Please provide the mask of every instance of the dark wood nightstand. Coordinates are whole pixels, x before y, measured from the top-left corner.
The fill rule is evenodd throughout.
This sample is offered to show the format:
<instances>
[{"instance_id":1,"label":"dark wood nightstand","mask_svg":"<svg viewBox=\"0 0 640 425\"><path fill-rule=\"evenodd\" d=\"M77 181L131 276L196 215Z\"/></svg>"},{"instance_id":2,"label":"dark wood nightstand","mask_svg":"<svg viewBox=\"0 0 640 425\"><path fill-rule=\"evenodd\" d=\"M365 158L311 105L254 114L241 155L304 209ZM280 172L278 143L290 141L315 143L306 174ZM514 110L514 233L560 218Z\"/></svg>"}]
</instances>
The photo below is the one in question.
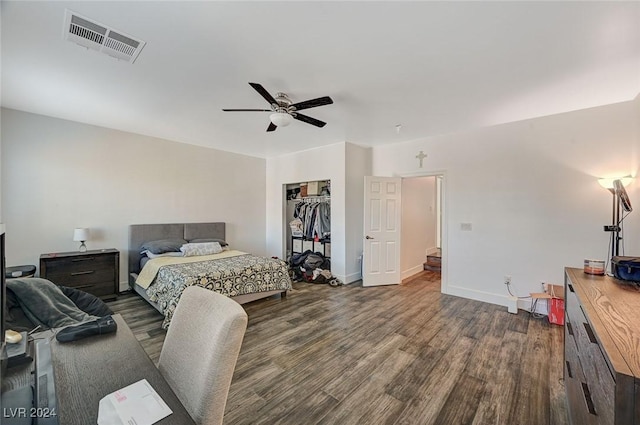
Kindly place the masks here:
<instances>
[{"instance_id":1,"label":"dark wood nightstand","mask_svg":"<svg viewBox=\"0 0 640 425\"><path fill-rule=\"evenodd\" d=\"M72 287L92 294L102 299L113 299L117 297L119 286L119 251L115 249L105 249L103 250L89 250L85 252L68 252L44 254L40 255L40 277L47 279L58 285Z\"/></svg>"}]
</instances>

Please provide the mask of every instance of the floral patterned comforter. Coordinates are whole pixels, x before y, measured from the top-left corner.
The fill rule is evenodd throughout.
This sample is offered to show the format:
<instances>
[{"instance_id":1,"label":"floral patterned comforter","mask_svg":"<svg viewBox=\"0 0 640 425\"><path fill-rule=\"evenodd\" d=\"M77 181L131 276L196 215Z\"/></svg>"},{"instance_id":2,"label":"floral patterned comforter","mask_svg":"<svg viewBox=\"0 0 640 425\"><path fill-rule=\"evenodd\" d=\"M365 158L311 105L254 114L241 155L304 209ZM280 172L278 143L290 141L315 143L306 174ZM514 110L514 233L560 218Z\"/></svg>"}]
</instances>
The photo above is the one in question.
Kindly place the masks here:
<instances>
[{"instance_id":1,"label":"floral patterned comforter","mask_svg":"<svg viewBox=\"0 0 640 425\"><path fill-rule=\"evenodd\" d=\"M153 283L148 287L147 292L150 299L158 304L165 316L162 327L166 329L170 322L181 295L185 288L192 285L198 285L230 297L274 290L291 290L291 283L286 262L280 260L246 254L227 258L182 264L165 265L160 268Z\"/></svg>"}]
</instances>

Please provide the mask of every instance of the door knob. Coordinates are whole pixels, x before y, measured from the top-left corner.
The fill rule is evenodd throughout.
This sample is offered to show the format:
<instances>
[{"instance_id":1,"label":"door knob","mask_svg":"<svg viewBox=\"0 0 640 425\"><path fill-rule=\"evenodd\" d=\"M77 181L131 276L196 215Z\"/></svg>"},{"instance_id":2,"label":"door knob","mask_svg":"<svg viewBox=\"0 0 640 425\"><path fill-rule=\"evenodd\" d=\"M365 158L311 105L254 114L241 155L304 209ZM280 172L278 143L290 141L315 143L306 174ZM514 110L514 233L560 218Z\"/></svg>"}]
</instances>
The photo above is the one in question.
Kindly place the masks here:
<instances>
[{"instance_id":1,"label":"door knob","mask_svg":"<svg viewBox=\"0 0 640 425\"><path fill-rule=\"evenodd\" d=\"M376 239L368 235L366 237L367 240L374 239Z\"/></svg>"}]
</instances>

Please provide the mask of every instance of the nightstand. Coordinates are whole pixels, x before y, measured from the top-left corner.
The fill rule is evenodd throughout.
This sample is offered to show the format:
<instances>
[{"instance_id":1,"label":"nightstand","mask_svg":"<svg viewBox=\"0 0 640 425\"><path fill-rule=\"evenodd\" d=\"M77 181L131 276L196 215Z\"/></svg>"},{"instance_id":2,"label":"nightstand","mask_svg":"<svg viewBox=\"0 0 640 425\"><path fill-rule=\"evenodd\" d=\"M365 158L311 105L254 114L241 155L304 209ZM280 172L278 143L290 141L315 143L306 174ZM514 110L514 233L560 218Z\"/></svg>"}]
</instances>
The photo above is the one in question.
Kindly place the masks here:
<instances>
[{"instance_id":1,"label":"nightstand","mask_svg":"<svg viewBox=\"0 0 640 425\"><path fill-rule=\"evenodd\" d=\"M119 287L119 251L115 249L106 249L102 250L90 250L83 252L68 252L44 254L40 255L40 277L47 279L58 285L70 287L90 293L102 299L116 299Z\"/></svg>"}]
</instances>

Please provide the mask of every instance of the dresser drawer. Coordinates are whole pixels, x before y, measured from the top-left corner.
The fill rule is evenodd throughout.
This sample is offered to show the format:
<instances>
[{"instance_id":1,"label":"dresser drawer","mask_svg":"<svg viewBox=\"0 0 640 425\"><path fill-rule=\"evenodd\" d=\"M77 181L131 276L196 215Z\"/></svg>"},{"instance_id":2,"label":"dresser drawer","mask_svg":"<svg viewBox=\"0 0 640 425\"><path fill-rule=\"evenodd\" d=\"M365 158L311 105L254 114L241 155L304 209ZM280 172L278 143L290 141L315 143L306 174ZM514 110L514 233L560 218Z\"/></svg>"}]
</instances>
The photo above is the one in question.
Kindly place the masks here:
<instances>
[{"instance_id":1,"label":"dresser drawer","mask_svg":"<svg viewBox=\"0 0 640 425\"><path fill-rule=\"evenodd\" d=\"M585 397L585 388L580 380L573 378L565 379L565 388L568 402L571 407L569 410L569 415L570 423L576 425L599 425L598 419L596 415L589 411L594 408L588 404L591 403Z\"/></svg>"},{"instance_id":2,"label":"dresser drawer","mask_svg":"<svg viewBox=\"0 0 640 425\"><path fill-rule=\"evenodd\" d=\"M73 288L87 292L101 298L114 298L116 294L113 281L109 282L105 282L90 284L87 283L76 286Z\"/></svg>"},{"instance_id":3,"label":"dresser drawer","mask_svg":"<svg viewBox=\"0 0 640 425\"><path fill-rule=\"evenodd\" d=\"M60 271L53 273L48 273L46 278L58 285L65 286L76 287L87 284L95 284L103 282L110 282L113 286L114 278L114 271L112 267L111 269L91 270L84 270L73 272L68 272Z\"/></svg>"},{"instance_id":4,"label":"dresser drawer","mask_svg":"<svg viewBox=\"0 0 640 425\"><path fill-rule=\"evenodd\" d=\"M108 269L113 270L114 256L112 255L102 255L100 256L80 256L76 258L60 258L50 259L46 261L46 272L47 276L56 275L60 273L69 274Z\"/></svg>"},{"instance_id":5,"label":"dresser drawer","mask_svg":"<svg viewBox=\"0 0 640 425\"><path fill-rule=\"evenodd\" d=\"M588 413L592 416L589 420L600 425L614 425L615 383L612 373L607 363L598 339L575 294L569 290L567 301L567 315L570 322L564 336L570 340L565 339L565 356L577 355L580 365L580 370L576 372L576 379L580 380ZM568 332L573 333L571 337ZM581 371L582 376L578 375Z\"/></svg>"},{"instance_id":6,"label":"dresser drawer","mask_svg":"<svg viewBox=\"0 0 640 425\"><path fill-rule=\"evenodd\" d=\"M70 287L84 291L104 299L115 298L118 291L119 269L119 252L113 248L106 250L96 250L83 253L77 252L49 254L43 254L40 259L40 276L58 285Z\"/></svg>"},{"instance_id":7,"label":"dresser drawer","mask_svg":"<svg viewBox=\"0 0 640 425\"><path fill-rule=\"evenodd\" d=\"M576 342L574 337L573 324L566 315L565 320L565 373L565 378L573 378L578 380L583 383L585 380L578 354Z\"/></svg>"},{"instance_id":8,"label":"dresser drawer","mask_svg":"<svg viewBox=\"0 0 640 425\"><path fill-rule=\"evenodd\" d=\"M601 349L600 345L596 342L592 342L588 348L579 352L581 364L584 373L595 412L594 414L598 417L598 424L607 425L614 425L614 418L615 393L616 389L615 382Z\"/></svg>"},{"instance_id":9,"label":"dresser drawer","mask_svg":"<svg viewBox=\"0 0 640 425\"><path fill-rule=\"evenodd\" d=\"M587 321L581 309L580 304L572 284L568 283L566 288L565 295L565 310L568 315L570 320L574 323L574 326L577 326L579 322Z\"/></svg>"}]
</instances>

